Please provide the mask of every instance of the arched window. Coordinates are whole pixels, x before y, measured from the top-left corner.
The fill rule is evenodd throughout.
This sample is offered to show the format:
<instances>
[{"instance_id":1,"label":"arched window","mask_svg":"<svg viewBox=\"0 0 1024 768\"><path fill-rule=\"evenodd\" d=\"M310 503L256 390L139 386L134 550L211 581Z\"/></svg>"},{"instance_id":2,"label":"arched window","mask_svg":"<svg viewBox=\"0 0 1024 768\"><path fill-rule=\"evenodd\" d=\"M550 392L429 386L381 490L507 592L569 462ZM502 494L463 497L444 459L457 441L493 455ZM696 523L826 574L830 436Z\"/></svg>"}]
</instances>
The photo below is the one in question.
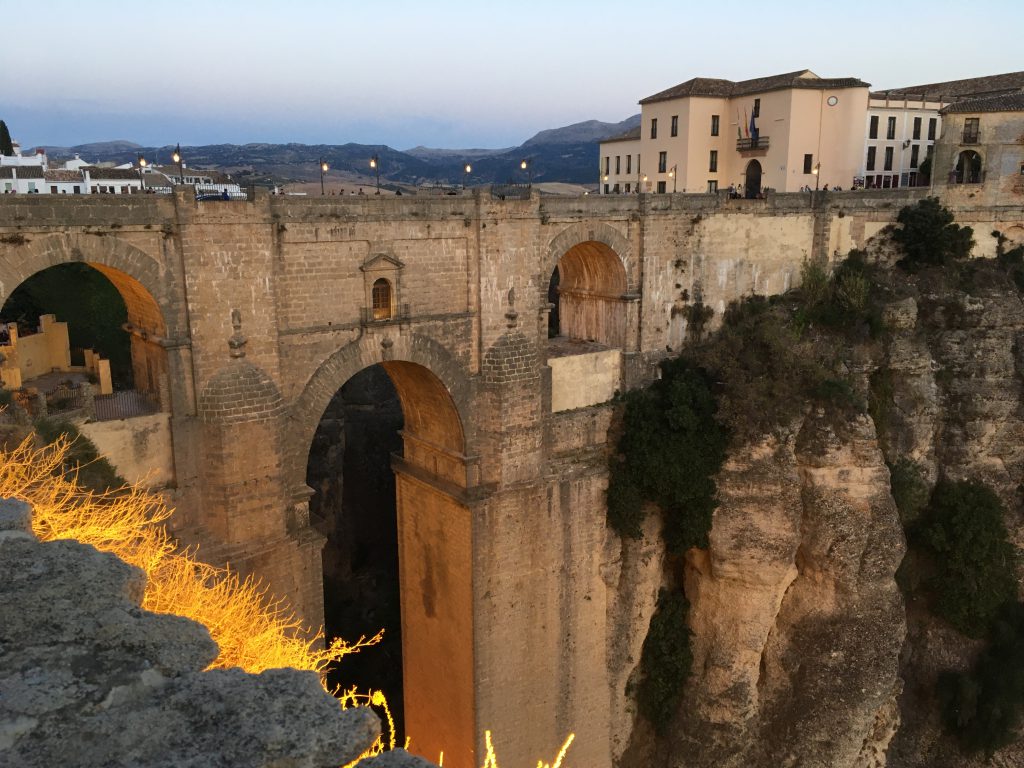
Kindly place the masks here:
<instances>
[{"instance_id":1,"label":"arched window","mask_svg":"<svg viewBox=\"0 0 1024 768\"><path fill-rule=\"evenodd\" d=\"M972 150L965 150L958 155L957 164L953 174L955 183L960 184L974 184L981 183L982 179L982 160L980 155L976 152Z\"/></svg>"},{"instance_id":2,"label":"arched window","mask_svg":"<svg viewBox=\"0 0 1024 768\"><path fill-rule=\"evenodd\" d=\"M392 290L390 282L383 278L379 278L373 283L372 290L372 311L374 320L386 320L392 318Z\"/></svg>"}]
</instances>

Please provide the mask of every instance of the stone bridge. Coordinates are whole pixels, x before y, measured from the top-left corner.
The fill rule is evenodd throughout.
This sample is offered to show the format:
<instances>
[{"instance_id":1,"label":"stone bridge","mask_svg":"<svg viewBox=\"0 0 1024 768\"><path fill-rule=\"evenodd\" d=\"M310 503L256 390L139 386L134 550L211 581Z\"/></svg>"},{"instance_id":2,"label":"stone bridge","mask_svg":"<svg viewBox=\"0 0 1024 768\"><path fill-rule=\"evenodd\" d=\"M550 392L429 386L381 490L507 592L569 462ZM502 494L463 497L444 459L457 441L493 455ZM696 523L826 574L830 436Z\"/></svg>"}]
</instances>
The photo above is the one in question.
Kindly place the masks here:
<instances>
[{"instance_id":1,"label":"stone bridge","mask_svg":"<svg viewBox=\"0 0 1024 768\"><path fill-rule=\"evenodd\" d=\"M772 195L760 202L710 195L615 196L498 200L484 190L452 197L274 197L258 192L248 201L196 202L184 188L172 196L9 196L0 198L0 302L32 274L63 262L84 261L108 277L126 301L135 385L154 394L171 421L174 532L209 559L261 577L315 626L323 620L322 537L310 527L305 467L314 433L333 395L359 370L380 363L395 385L404 412L403 453L393 459L397 493L406 724L414 750L434 759L443 748L447 766L478 766L483 729L492 729L501 759L514 766L552 755L569 731L578 733L570 764L592 768L610 765L630 727L624 687L639 658L647 617L636 617L623 545L605 524L606 442L613 393L651 377L656 362L685 343L687 307L702 301L720 317L727 302L742 295L779 293L798 281L802 262L841 255L877 234L917 192ZM966 199L957 210L962 221L975 224L981 253L993 251L989 230L1021 228L1021 210L971 207ZM549 343L549 325L561 336Z\"/></svg>"}]
</instances>

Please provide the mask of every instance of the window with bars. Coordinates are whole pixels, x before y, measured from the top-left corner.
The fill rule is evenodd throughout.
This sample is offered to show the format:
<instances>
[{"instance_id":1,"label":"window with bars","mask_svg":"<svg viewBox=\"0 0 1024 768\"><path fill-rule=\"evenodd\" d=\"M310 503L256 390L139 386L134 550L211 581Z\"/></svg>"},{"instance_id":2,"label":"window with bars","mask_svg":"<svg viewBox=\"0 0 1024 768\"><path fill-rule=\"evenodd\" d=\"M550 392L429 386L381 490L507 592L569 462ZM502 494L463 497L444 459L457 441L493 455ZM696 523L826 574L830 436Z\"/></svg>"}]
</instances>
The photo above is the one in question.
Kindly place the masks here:
<instances>
[{"instance_id":1,"label":"window with bars","mask_svg":"<svg viewBox=\"0 0 1024 768\"><path fill-rule=\"evenodd\" d=\"M390 282L383 278L379 278L373 283L372 290L372 311L374 320L386 320L392 318L392 290Z\"/></svg>"}]
</instances>

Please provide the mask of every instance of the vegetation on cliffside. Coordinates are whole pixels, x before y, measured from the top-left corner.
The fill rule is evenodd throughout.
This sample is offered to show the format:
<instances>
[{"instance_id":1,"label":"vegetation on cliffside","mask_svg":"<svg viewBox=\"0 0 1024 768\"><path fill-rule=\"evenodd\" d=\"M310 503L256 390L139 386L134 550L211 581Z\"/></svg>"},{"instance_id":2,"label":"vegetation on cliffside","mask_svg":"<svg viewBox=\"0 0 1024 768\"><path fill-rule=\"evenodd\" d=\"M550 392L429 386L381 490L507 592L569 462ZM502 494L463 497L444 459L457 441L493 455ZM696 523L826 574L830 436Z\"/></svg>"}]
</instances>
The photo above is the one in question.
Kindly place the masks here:
<instances>
[{"instance_id":1,"label":"vegetation on cliffside","mask_svg":"<svg viewBox=\"0 0 1024 768\"><path fill-rule=\"evenodd\" d=\"M777 297L752 296L728 306L720 328L706 339L696 338L678 359L663 364L663 379L644 391L625 396L624 429L610 467L609 524L622 535L638 536L645 508L659 508L664 518L663 533L669 551L707 546L715 505L715 478L730 445L797 426L812 407L832 418L839 436L849 418L870 414L890 472L891 491L908 538L909 554L897 578L905 592L968 638L986 639L972 666L927 681L931 706L941 706L943 726L965 751L991 753L1011 742L1024 717L1024 605L1018 600L1017 552L1006 531L1008 494L999 495L976 478L949 477L940 452L927 472L903 433L908 402L931 391L943 418L965 431L961 390L949 386L956 376L970 375L953 366L935 371L931 390L907 389L901 368L890 368L890 349L899 337L904 345L926 333L962 340L977 321L978 296L1024 293L1024 247L1009 249L997 230L997 260L967 260L974 242L970 228L956 226L952 214L932 198L902 210L880 255L853 251L829 273L824 264L806 263L799 288ZM688 604L679 584L671 607L663 593L651 623L641 662L640 710L660 734L673 718L689 668ZM885 266L887 247L897 250L895 268Z\"/></svg>"}]
</instances>

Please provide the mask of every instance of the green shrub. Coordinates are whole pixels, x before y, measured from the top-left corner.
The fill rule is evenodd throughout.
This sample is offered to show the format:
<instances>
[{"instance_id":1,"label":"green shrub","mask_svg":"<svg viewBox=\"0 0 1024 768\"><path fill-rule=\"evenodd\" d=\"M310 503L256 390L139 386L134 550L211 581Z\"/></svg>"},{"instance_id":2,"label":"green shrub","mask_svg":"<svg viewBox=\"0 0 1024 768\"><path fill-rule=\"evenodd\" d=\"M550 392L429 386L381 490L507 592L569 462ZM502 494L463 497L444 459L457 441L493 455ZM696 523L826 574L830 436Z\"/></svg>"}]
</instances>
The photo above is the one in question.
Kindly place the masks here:
<instances>
[{"instance_id":1,"label":"green shrub","mask_svg":"<svg viewBox=\"0 0 1024 768\"><path fill-rule=\"evenodd\" d=\"M928 505L929 493L928 486L918 465L906 458L900 458L893 464L889 464L891 492L900 516L901 522L905 528L915 523L919 518L922 511Z\"/></svg>"},{"instance_id":2,"label":"green shrub","mask_svg":"<svg viewBox=\"0 0 1024 768\"><path fill-rule=\"evenodd\" d=\"M641 661L641 678L637 698L639 711L652 725L658 735L663 735L678 710L684 685L691 672L693 660L690 642L692 634L687 623L689 604L682 592L663 590L659 592L656 610L652 617L642 650Z\"/></svg>"},{"instance_id":3,"label":"green shrub","mask_svg":"<svg viewBox=\"0 0 1024 768\"><path fill-rule=\"evenodd\" d=\"M964 259L969 256L974 244L973 231L970 227L962 227L955 224L953 214L933 196L922 200L915 205L902 208L896 220L903 226L893 229L892 238L900 246L904 256L897 264L911 272L924 265L944 265L955 259Z\"/></svg>"},{"instance_id":4,"label":"green shrub","mask_svg":"<svg viewBox=\"0 0 1024 768\"><path fill-rule=\"evenodd\" d=\"M1007 604L1017 600L1017 585L1014 569L1014 547L1009 541L1003 519L1003 506L994 492L981 483L940 481L933 491L929 505L919 524L910 531L912 543L920 546L930 559L931 575L923 585L935 613L945 619L963 634L973 637L983 636L991 620Z\"/></svg>"},{"instance_id":5,"label":"green shrub","mask_svg":"<svg viewBox=\"0 0 1024 768\"><path fill-rule=\"evenodd\" d=\"M46 419L37 419L34 425L36 433L47 443L52 443L65 434L69 442L69 450L61 471L65 474L77 474L79 484L87 489L100 492L119 488L127 484L108 460L100 455L94 443L86 437L71 423Z\"/></svg>"},{"instance_id":6,"label":"green shrub","mask_svg":"<svg viewBox=\"0 0 1024 768\"><path fill-rule=\"evenodd\" d=\"M623 432L611 463L607 501L609 524L622 535L639 538L645 500L657 504L664 514L663 535L671 551L681 551L693 546L705 547L715 504L715 475L724 460L727 435L716 419L717 407L706 372L682 358L662 363L662 378L643 390L626 393Z\"/></svg>"},{"instance_id":7,"label":"green shrub","mask_svg":"<svg viewBox=\"0 0 1024 768\"><path fill-rule=\"evenodd\" d=\"M989 643L978 657L972 669L966 673L947 672L940 675L938 688L944 728L957 739L966 753L984 752L988 758L997 750L1013 742L1021 723L1024 706L1024 604L1014 603L1005 607L994 620L988 635Z\"/></svg>"}]
</instances>

